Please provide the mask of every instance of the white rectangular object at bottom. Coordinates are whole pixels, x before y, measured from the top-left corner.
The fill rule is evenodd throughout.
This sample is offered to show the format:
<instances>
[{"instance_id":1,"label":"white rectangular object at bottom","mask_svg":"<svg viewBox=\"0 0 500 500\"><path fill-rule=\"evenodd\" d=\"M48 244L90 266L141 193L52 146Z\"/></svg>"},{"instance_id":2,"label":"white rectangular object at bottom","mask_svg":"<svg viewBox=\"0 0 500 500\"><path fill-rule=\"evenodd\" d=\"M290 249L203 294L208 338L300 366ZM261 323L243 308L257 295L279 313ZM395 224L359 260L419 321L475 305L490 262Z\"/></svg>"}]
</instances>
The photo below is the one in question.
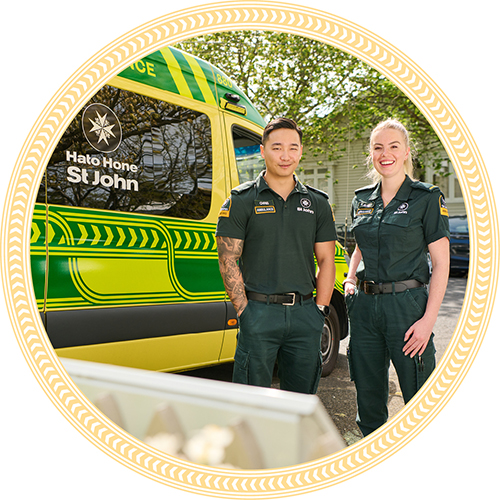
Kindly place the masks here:
<instances>
[{"instance_id":1,"label":"white rectangular object at bottom","mask_svg":"<svg viewBox=\"0 0 500 500\"><path fill-rule=\"evenodd\" d=\"M165 451L197 463L220 466L232 466L245 469L275 468L295 465L326 456L347 446L317 396L211 380L201 379L176 374L155 372L92 362L61 358L64 367L81 392L105 415L133 436ZM204 453L193 444L200 443L200 436L208 429L214 431L229 430L232 436L230 444L224 445L225 454ZM175 448L165 449L161 443L165 443L165 437L176 435Z\"/></svg>"}]
</instances>

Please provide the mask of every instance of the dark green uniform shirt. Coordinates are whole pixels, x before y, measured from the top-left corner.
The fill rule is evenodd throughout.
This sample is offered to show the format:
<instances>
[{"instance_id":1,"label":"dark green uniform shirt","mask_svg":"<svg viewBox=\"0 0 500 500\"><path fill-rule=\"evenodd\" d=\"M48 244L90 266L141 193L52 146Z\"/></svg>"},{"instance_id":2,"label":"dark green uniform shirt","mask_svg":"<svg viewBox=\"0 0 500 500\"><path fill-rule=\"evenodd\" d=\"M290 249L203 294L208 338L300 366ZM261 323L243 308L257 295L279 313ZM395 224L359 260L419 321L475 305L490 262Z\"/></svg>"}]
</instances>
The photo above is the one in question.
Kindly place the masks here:
<instances>
[{"instance_id":1,"label":"dark green uniform shirt","mask_svg":"<svg viewBox=\"0 0 500 500\"><path fill-rule=\"evenodd\" d=\"M358 268L357 277L363 280L379 282L388 282L415 279L425 283L429 282L429 268L427 259L428 245L443 237L449 237L448 213L443 195L438 187L412 180L407 176L393 200L384 208L380 190L380 183L356 190L352 205L352 228L363 259L363 264Z\"/></svg>"},{"instance_id":2,"label":"dark green uniform shirt","mask_svg":"<svg viewBox=\"0 0 500 500\"><path fill-rule=\"evenodd\" d=\"M315 289L314 243L337 240L333 215L326 193L302 184L296 178L296 186L285 201L269 187L261 173L256 180L245 183L231 191L231 195L222 206L218 221L216 235L244 240L244 246L240 263L246 290L268 294L278 294L296 292L306 296Z\"/></svg>"}]
</instances>

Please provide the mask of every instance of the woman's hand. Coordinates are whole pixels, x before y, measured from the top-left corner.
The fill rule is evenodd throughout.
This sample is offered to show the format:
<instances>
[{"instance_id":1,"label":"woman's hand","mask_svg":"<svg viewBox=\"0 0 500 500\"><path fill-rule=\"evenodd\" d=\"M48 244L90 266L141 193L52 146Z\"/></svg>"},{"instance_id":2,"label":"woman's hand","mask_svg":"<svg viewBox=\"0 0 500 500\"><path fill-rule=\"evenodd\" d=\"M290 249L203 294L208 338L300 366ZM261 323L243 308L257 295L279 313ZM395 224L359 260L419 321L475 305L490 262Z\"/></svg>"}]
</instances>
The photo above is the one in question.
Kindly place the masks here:
<instances>
[{"instance_id":1,"label":"woman's hand","mask_svg":"<svg viewBox=\"0 0 500 500\"><path fill-rule=\"evenodd\" d=\"M356 287L353 283L349 282L345 281L347 282L344 282L344 294L345 296L349 295L353 295L355 292Z\"/></svg>"},{"instance_id":2,"label":"woman's hand","mask_svg":"<svg viewBox=\"0 0 500 500\"><path fill-rule=\"evenodd\" d=\"M429 320L424 316L410 327L405 334L404 340L405 342L403 349L404 354L408 355L412 358L416 355L422 355L426 348L432 333L434 322Z\"/></svg>"},{"instance_id":3,"label":"woman's hand","mask_svg":"<svg viewBox=\"0 0 500 500\"><path fill-rule=\"evenodd\" d=\"M424 316L410 327L406 333L404 339L406 343L403 349L404 354L413 357L417 354L422 355L430 338L447 286L449 271L449 242L448 238L444 237L428 245L432 261L433 269L429 290L429 295Z\"/></svg>"},{"instance_id":4,"label":"woman's hand","mask_svg":"<svg viewBox=\"0 0 500 500\"><path fill-rule=\"evenodd\" d=\"M351 295L355 294L356 282L356 278L355 274L362 259L362 254L357 244L351 256L349 271L347 276L343 283L344 287L344 296Z\"/></svg>"}]
</instances>

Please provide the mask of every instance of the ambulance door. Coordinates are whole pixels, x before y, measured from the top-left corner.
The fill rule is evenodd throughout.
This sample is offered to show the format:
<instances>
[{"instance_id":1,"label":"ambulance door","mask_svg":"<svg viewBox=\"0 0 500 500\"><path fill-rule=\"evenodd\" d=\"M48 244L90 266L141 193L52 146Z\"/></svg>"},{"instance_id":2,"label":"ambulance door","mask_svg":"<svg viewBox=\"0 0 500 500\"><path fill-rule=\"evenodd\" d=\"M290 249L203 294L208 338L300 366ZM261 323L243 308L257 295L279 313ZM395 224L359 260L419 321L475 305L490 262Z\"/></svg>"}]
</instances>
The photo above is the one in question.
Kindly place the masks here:
<instances>
[{"instance_id":1,"label":"ambulance door","mask_svg":"<svg viewBox=\"0 0 500 500\"><path fill-rule=\"evenodd\" d=\"M262 132L262 128L246 120L232 114L226 112L224 115L224 127L227 139L229 160L228 162L229 176L232 188L244 182L255 179L265 167L264 161L260 153L260 148ZM233 358L236 347L237 321L237 316L231 302L227 300L227 314L226 329L221 354L221 361L228 361Z\"/></svg>"},{"instance_id":2,"label":"ambulance door","mask_svg":"<svg viewBox=\"0 0 500 500\"><path fill-rule=\"evenodd\" d=\"M217 209L225 198L213 194L212 186L222 174L217 148L221 141L217 110L212 106L118 79L98 92L69 126L49 161L46 172L48 209L46 219L48 278L45 293L47 308L47 331L53 345L60 356L161 371L178 371L218 363L225 326L225 295L218 267L214 234ZM45 276L38 272L35 289L42 290ZM42 244L34 266L43 267ZM44 232L40 230L37 241L42 242ZM41 209L38 219L43 223L44 213Z\"/></svg>"}]
</instances>

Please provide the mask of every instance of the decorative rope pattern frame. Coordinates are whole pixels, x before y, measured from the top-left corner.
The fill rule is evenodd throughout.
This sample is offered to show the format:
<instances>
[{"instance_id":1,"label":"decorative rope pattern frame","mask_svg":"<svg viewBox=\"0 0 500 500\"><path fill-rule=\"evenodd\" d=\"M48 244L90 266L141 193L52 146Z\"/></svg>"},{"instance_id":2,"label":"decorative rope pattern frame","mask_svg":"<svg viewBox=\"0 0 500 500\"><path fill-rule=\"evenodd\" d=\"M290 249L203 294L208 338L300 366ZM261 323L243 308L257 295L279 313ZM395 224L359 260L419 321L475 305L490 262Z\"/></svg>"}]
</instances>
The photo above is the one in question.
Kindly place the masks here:
<instances>
[{"instance_id":1,"label":"decorative rope pattern frame","mask_svg":"<svg viewBox=\"0 0 500 500\"><path fill-rule=\"evenodd\" d=\"M49 398L74 427L99 448L120 463L145 476L174 488L218 498L279 498L326 488L362 473L395 453L423 430L440 411L457 389L468 371L479 349L491 316L498 277L498 224L491 185L480 154L465 124L452 104L434 82L410 59L381 38L357 25L328 13L300 6L281 3L231 1L204 5L170 14L136 28L102 49L73 74L46 106L30 132L19 155L8 187L1 228L3 286L11 321L21 350L34 375ZM38 314L31 279L29 253L31 219L38 186L49 158L65 129L86 101L113 76L146 54L188 38L217 31L252 30L258 29L287 32L308 37L339 48L366 62L392 81L418 106L439 136L453 164L463 192L469 221L471 245L469 278L463 306L452 340L437 367L422 389L405 408L375 433L336 454L311 462L283 469L255 471L237 471L199 466L164 454L129 435L99 412L82 394L63 368L48 339Z\"/></svg>"}]
</instances>

